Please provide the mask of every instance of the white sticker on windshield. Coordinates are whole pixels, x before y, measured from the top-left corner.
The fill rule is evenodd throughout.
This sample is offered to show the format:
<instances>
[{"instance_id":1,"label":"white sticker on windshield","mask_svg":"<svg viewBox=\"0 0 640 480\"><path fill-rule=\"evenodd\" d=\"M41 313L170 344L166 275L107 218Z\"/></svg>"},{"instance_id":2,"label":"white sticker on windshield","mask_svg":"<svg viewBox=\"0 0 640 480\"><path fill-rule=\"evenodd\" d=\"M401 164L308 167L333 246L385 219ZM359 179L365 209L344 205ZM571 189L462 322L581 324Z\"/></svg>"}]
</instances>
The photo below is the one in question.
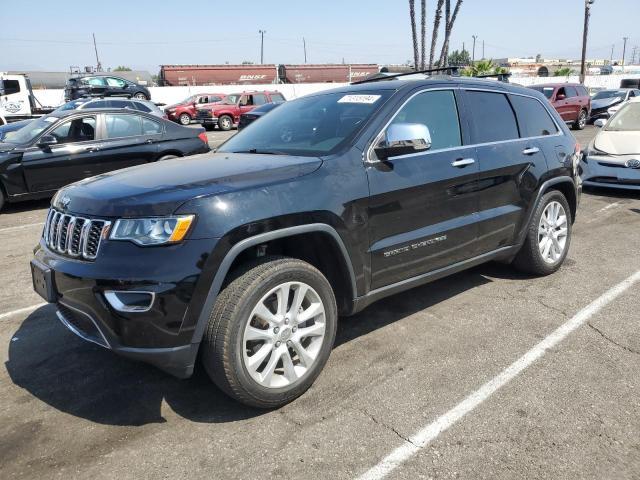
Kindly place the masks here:
<instances>
[{"instance_id":1,"label":"white sticker on windshield","mask_svg":"<svg viewBox=\"0 0 640 480\"><path fill-rule=\"evenodd\" d=\"M344 95L337 103L352 103L369 104L373 104L382 96L378 95Z\"/></svg>"}]
</instances>

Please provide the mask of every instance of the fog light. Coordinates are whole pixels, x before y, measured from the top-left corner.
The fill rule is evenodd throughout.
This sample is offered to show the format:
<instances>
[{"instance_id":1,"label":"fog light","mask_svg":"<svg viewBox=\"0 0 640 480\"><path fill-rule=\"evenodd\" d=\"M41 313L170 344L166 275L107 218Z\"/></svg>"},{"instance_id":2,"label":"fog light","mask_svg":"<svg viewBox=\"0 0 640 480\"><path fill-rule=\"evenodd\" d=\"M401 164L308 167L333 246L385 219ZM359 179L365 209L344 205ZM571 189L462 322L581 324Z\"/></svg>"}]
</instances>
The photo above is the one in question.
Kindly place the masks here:
<instances>
[{"instance_id":1,"label":"fog light","mask_svg":"<svg viewBox=\"0 0 640 480\"><path fill-rule=\"evenodd\" d=\"M121 312L134 312L139 313L149 311L153 304L155 297L155 292L137 291L105 291L104 294L105 298L114 309Z\"/></svg>"}]
</instances>

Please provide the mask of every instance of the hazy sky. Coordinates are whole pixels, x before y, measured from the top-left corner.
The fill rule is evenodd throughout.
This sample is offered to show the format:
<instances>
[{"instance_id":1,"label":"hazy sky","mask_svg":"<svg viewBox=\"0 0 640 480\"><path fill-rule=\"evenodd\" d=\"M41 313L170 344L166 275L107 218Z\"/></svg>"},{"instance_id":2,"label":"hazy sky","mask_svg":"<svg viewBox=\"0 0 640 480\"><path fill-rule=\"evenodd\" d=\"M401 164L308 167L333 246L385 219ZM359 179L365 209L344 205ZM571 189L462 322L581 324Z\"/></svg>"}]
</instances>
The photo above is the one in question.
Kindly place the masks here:
<instances>
[{"instance_id":1,"label":"hazy sky","mask_svg":"<svg viewBox=\"0 0 640 480\"><path fill-rule=\"evenodd\" d=\"M161 0L112 0L101 2L27 0L22 2L0 0L1 23L0 34L0 70L67 70L69 66L96 65L90 33L95 32L101 61L104 67L123 65L156 73L160 64L183 63L239 63L245 60L260 62L260 29L265 30L265 63L300 63L304 62L302 38L306 38L309 63L342 62L402 63L412 57L411 34L408 24L408 0L273 0L268 2L256 0L228 2L209 0L169 1ZM581 46L584 0L465 0L456 24L451 49L471 48L473 34L477 35L476 57L480 57L483 39L487 58L542 55L547 58L579 58ZM609 58L614 43L616 58L622 57L622 36L630 37L627 48L628 63L634 46L640 44L640 0L596 0L592 10L588 57ZM436 0L427 0L429 46L431 26Z\"/></svg>"}]
</instances>

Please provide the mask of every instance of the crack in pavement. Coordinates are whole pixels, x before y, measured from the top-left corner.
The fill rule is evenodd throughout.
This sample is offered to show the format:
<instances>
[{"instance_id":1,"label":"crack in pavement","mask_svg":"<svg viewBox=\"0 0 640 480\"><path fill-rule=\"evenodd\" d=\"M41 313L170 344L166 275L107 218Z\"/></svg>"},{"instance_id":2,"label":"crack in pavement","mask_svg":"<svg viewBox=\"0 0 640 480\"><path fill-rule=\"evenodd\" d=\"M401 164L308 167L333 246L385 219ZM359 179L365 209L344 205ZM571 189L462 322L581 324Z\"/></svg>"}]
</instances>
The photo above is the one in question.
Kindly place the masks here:
<instances>
[{"instance_id":1,"label":"crack in pavement","mask_svg":"<svg viewBox=\"0 0 640 480\"><path fill-rule=\"evenodd\" d=\"M640 355L640 351L631 348L621 344L617 342L608 336L606 334L596 327L589 322L586 324L592 329L597 332L600 336L609 342L622 349L634 354L639 355Z\"/></svg>"},{"instance_id":2,"label":"crack in pavement","mask_svg":"<svg viewBox=\"0 0 640 480\"><path fill-rule=\"evenodd\" d=\"M418 445L413 442L410 438L405 436L393 427L379 420L373 415L363 409L356 409L371 419L375 423L379 425L392 432L405 442L410 444L418 448Z\"/></svg>"},{"instance_id":3,"label":"crack in pavement","mask_svg":"<svg viewBox=\"0 0 640 480\"><path fill-rule=\"evenodd\" d=\"M543 298L538 297L534 299L540 304L548 309L549 309L558 313L565 317L568 317L568 315L565 311L553 306L548 304L541 299Z\"/></svg>"}]
</instances>

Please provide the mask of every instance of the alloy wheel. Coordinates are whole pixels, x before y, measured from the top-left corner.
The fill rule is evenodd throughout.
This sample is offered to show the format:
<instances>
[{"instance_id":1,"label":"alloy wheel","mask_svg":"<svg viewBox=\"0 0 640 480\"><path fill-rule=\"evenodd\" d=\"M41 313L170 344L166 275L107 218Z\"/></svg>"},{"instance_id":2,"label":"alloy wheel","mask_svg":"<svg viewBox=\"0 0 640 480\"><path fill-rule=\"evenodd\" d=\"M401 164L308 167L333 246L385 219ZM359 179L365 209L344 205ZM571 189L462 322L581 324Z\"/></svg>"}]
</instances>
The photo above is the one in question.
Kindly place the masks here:
<instances>
[{"instance_id":1,"label":"alloy wheel","mask_svg":"<svg viewBox=\"0 0 640 480\"><path fill-rule=\"evenodd\" d=\"M138 93L134 95L134 98L141 100L146 100L147 98L145 94L141 93Z\"/></svg>"},{"instance_id":2,"label":"alloy wheel","mask_svg":"<svg viewBox=\"0 0 640 480\"><path fill-rule=\"evenodd\" d=\"M189 115L185 113L185 114L180 115L179 119L181 124L184 125L189 125L191 121L191 119Z\"/></svg>"},{"instance_id":3,"label":"alloy wheel","mask_svg":"<svg viewBox=\"0 0 640 480\"><path fill-rule=\"evenodd\" d=\"M224 130L228 130L231 129L231 122L229 118L225 116L226 117L221 118L220 121L221 128Z\"/></svg>"},{"instance_id":4,"label":"alloy wheel","mask_svg":"<svg viewBox=\"0 0 640 480\"><path fill-rule=\"evenodd\" d=\"M568 235L568 231L567 216L564 208L558 201L551 201L545 208L540 219L538 231L538 242L540 254L546 263L554 264L561 259L565 249Z\"/></svg>"},{"instance_id":5,"label":"alloy wheel","mask_svg":"<svg viewBox=\"0 0 640 480\"><path fill-rule=\"evenodd\" d=\"M587 122L587 115L585 111L583 111L585 110L581 111L579 118L579 126L581 129L585 127Z\"/></svg>"},{"instance_id":6,"label":"alloy wheel","mask_svg":"<svg viewBox=\"0 0 640 480\"><path fill-rule=\"evenodd\" d=\"M301 282L288 282L279 285L264 295L253 309L246 324L242 340L244 365L251 378L262 386L269 388L280 388L289 386L306 375L316 362L325 338L325 308L319 294L310 286Z\"/></svg>"}]
</instances>

